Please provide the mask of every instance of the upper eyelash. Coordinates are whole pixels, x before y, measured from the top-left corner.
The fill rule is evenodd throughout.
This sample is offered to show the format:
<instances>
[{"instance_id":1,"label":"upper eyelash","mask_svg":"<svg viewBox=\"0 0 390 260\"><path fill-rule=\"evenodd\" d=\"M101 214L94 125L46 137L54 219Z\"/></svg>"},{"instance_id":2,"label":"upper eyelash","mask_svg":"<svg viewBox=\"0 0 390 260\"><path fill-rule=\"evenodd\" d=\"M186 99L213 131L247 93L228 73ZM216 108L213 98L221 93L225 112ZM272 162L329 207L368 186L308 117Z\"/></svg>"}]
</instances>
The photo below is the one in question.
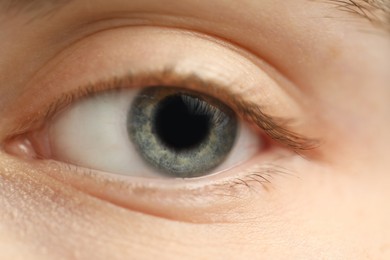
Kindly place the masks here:
<instances>
[{"instance_id":1,"label":"upper eyelash","mask_svg":"<svg viewBox=\"0 0 390 260\"><path fill-rule=\"evenodd\" d=\"M305 151L314 149L320 146L320 142L318 139L308 138L292 131L288 128L287 124L293 120L286 119L273 117L264 113L258 105L250 104L244 102L238 106L241 110L241 113L247 117L249 121L253 122L274 140L291 148L296 151Z\"/></svg>"},{"instance_id":2,"label":"upper eyelash","mask_svg":"<svg viewBox=\"0 0 390 260\"><path fill-rule=\"evenodd\" d=\"M132 87L161 85L166 86L185 87L194 86L198 89L221 89L220 84L202 79L201 77L195 74L187 75L179 75L172 69L166 69L160 72L147 73L134 75L130 73L126 76L121 78L116 77L111 79L89 84L69 93L65 93L53 103L41 111L22 127L13 131L17 135L23 134L33 126L52 120L58 113L74 102L80 99L92 97L101 94L102 92L117 89L126 89ZM224 94L239 115L265 132L271 138L279 143L288 147L296 151L304 151L313 149L319 146L319 140L305 137L290 130L287 124L293 120L290 120L271 116L263 112L260 106L239 98L238 96L227 91ZM220 99L220 97L215 98Z\"/></svg>"}]
</instances>

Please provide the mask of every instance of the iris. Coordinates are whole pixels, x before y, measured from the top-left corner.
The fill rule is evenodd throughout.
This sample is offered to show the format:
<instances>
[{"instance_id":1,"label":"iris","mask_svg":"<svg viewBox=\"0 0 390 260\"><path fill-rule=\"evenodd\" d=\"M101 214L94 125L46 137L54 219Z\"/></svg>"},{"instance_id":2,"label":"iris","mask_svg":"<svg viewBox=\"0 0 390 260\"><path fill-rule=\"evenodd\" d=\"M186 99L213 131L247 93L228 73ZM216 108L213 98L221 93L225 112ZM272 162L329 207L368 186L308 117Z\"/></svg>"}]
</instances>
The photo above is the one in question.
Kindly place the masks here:
<instances>
[{"instance_id":1,"label":"iris","mask_svg":"<svg viewBox=\"0 0 390 260\"><path fill-rule=\"evenodd\" d=\"M127 124L128 133L138 152L147 164L172 177L189 178L205 175L222 163L226 158L233 147L238 131L237 118L233 110L221 102L203 94L179 88L169 87L149 87L140 92L136 97L128 113Z\"/></svg>"}]
</instances>

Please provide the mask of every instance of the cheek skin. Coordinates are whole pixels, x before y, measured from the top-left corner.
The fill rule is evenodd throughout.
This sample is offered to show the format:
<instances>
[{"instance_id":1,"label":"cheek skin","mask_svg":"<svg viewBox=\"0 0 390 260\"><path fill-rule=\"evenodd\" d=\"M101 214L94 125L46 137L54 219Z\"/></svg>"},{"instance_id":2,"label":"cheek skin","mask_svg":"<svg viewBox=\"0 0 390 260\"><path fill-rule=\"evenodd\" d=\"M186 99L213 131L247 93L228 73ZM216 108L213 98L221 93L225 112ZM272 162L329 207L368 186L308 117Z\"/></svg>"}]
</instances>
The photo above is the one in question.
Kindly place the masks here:
<instances>
[{"instance_id":1,"label":"cheek skin","mask_svg":"<svg viewBox=\"0 0 390 260\"><path fill-rule=\"evenodd\" d=\"M221 257L220 245L235 245L221 254L228 256L240 251L241 244L235 244L235 238L239 237L237 231L243 232L249 228L246 224L216 226L188 224L155 218L120 208L88 196L72 188L47 177L36 171L25 167L20 163L4 157L0 160L8 166L6 170L3 164L0 171L2 187L0 195L0 205L2 210L0 217L0 227L2 236L6 237L13 242L13 248L9 249L9 258L24 258L27 254L29 259L35 258L40 259L66 258L97 259L119 259L126 255L132 259L142 256L146 259L172 259L172 254L179 259L197 258L202 256L214 258ZM205 248L200 252L195 252L194 248ZM209 242L214 241L213 246L208 247Z\"/></svg>"},{"instance_id":2,"label":"cheek skin","mask_svg":"<svg viewBox=\"0 0 390 260\"><path fill-rule=\"evenodd\" d=\"M271 209L270 205L261 202L261 196L252 206L250 210L244 209L235 222L212 224L196 224L163 219L128 210L90 196L65 184L55 180L21 162L0 154L0 230L1 247L8 244L4 258L51 259L55 258L104 259L136 258L151 259L196 259L224 259L235 258L252 259L258 256L268 258L279 257L287 248L293 259L315 259L321 251L321 257L332 259L360 259L362 255L375 256L387 245L382 244L386 222L383 212L378 212L384 204L384 199L368 189L374 183L367 184L366 180L354 179L332 172L314 167L303 169L299 180L286 179L285 183L280 182L273 192L273 204L279 207ZM366 196L362 196L361 189L366 189Z\"/></svg>"}]
</instances>

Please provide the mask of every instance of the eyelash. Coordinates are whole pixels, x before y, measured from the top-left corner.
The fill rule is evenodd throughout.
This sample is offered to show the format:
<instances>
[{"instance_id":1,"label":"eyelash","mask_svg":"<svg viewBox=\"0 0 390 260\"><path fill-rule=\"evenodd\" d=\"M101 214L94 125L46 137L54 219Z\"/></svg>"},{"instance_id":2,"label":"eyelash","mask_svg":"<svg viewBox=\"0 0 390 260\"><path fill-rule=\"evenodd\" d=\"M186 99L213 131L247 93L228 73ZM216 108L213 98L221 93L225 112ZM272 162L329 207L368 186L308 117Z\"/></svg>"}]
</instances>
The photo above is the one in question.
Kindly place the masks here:
<instances>
[{"instance_id":1,"label":"eyelash","mask_svg":"<svg viewBox=\"0 0 390 260\"><path fill-rule=\"evenodd\" d=\"M49 122L58 114L65 109L71 104L85 98L89 98L98 95L103 92L111 90L116 90L136 88L143 86L172 86L188 88L195 91L202 92L209 95L214 96L218 99L223 100L234 109L242 119L247 121L263 131L266 135L280 144L289 148L296 152L315 149L319 144L319 140L307 138L288 129L288 124L293 120L282 118L277 118L264 113L259 105L248 102L233 93L228 93L227 89L214 82L203 80L200 76L195 74L187 75L180 75L170 68L157 72L138 73L136 76L131 73L124 77L100 81L78 88L74 91L64 94L44 109L38 112L39 115L31 117L33 120L24 124L22 128L16 129L13 132L19 135L26 133L26 130L36 129L42 126L45 122ZM221 93L220 89L226 90ZM218 96L215 94L218 90Z\"/></svg>"},{"instance_id":2,"label":"eyelash","mask_svg":"<svg viewBox=\"0 0 390 260\"><path fill-rule=\"evenodd\" d=\"M297 153L307 150L316 148L318 144L317 140L307 138L291 131L286 126L290 119L273 117L264 113L259 105L249 103L233 93L228 93L230 89L218 83L204 80L198 75L194 74L188 75L181 75L171 68L160 71L149 71L145 73L129 74L125 77L108 79L77 88L73 91L63 94L31 118L37 118L24 123L17 136L22 136L36 130L42 129L49 122L53 120L72 103L77 102L85 98L91 98L107 91L119 91L125 89L131 89L157 85L162 86L183 87L224 100L242 119L253 125L274 140L287 147ZM273 188L273 178L296 175L275 163L265 162L236 175L232 176L221 175L214 181L209 180L207 176L192 180L200 185L198 189L185 191L193 194L207 190L213 196L235 197L240 200L254 192L266 192ZM50 161L56 165L57 171L66 173L70 168L72 173L79 173L62 180L72 182L71 178L75 178L78 183L76 176L95 176L88 179L105 179L100 177L91 169L56 161ZM112 176L113 186L124 187L128 184L127 193L135 187L139 187L136 179L122 181L118 176L107 175L106 183ZM41 161L45 164L45 160L38 155L35 161L39 165ZM55 178L64 178L56 174ZM147 184L144 189L149 189Z\"/></svg>"},{"instance_id":3,"label":"eyelash","mask_svg":"<svg viewBox=\"0 0 390 260\"><path fill-rule=\"evenodd\" d=\"M273 140L297 153L315 148L319 145L317 140L307 138L300 135L289 130L286 126L291 120L284 118L276 118L265 114L257 104L249 103L233 93L229 93L229 88L222 86L217 83L203 79L198 75L194 74L188 75L181 75L171 68L160 71L151 71L134 75L130 72L126 77L108 79L77 88L76 90L64 94L35 115L30 116L34 119L24 123L23 127L19 128L16 137L22 136L32 131L41 129L63 111L70 105L85 98L91 98L107 91L114 90L133 89L148 86L168 86L183 87L224 100L227 105L231 106L238 116L249 123L254 125L256 129L261 130ZM239 176L222 177L218 180L201 188L199 191L208 186L212 194L216 195L231 196L241 198L248 192L265 190L268 191L272 186L272 179L278 176L295 176L291 172L274 164L264 164L255 166L253 170L247 170ZM81 176L93 174L92 170L75 165L69 165L65 163L55 162L60 170L71 168ZM36 160L44 159L37 155ZM270 142L266 138L266 144Z\"/></svg>"},{"instance_id":4,"label":"eyelash","mask_svg":"<svg viewBox=\"0 0 390 260\"><path fill-rule=\"evenodd\" d=\"M251 190L255 185L260 184L263 189L267 191L270 189L270 185L272 180L275 176L295 176L295 174L285 168L272 164L268 165L264 165L256 171L249 173L241 178L237 178L232 181L231 187L243 186Z\"/></svg>"}]
</instances>

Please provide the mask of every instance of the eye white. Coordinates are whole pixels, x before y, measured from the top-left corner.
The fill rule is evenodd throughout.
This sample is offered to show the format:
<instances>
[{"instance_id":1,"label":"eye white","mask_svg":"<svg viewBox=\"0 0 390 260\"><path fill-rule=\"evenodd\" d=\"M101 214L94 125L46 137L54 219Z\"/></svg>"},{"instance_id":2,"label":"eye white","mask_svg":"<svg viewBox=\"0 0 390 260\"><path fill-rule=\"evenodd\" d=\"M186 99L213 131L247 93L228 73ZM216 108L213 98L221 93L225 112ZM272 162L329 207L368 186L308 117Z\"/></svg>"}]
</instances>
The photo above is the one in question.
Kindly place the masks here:
<instances>
[{"instance_id":1,"label":"eye white","mask_svg":"<svg viewBox=\"0 0 390 260\"><path fill-rule=\"evenodd\" d=\"M165 176L147 164L141 157L129 137L127 126L127 118L129 110L133 101L140 90L116 90L114 91L108 91L90 98L85 99L74 104L57 118L50 127L49 136L51 151L55 159L83 167L106 172L125 175L143 177L158 177L162 178ZM260 137L255 134L245 123L239 121L239 128L235 144L225 161L210 173L222 171L230 168L244 161L249 159L258 152L262 145Z\"/></svg>"}]
</instances>

